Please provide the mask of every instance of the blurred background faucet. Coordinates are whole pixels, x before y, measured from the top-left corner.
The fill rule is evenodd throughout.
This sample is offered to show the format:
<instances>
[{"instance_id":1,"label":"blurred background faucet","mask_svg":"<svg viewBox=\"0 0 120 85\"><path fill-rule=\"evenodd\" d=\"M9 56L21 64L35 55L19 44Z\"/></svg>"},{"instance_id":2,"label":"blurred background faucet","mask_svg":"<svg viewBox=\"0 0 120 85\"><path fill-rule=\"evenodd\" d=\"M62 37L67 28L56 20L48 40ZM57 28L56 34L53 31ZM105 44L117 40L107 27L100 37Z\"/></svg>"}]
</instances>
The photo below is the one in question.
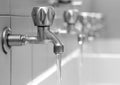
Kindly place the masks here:
<instances>
[{"instance_id":1,"label":"blurred background faucet","mask_svg":"<svg viewBox=\"0 0 120 85\"><path fill-rule=\"evenodd\" d=\"M93 40L99 35L98 31L99 33L100 29L101 31L104 26L104 20L103 22L104 19L103 14L99 13L95 13L85 12L81 12L79 15L79 20L82 25L82 35L79 35L78 38L79 41L81 37L81 39L84 38L83 40Z\"/></svg>"},{"instance_id":2,"label":"blurred background faucet","mask_svg":"<svg viewBox=\"0 0 120 85\"><path fill-rule=\"evenodd\" d=\"M103 14L99 13L90 13L88 17L88 20L89 26L87 27L89 31L88 32L88 40L93 40L98 37L99 37L99 34L102 29L103 29L104 25L104 18Z\"/></svg>"},{"instance_id":3,"label":"blurred background faucet","mask_svg":"<svg viewBox=\"0 0 120 85\"><path fill-rule=\"evenodd\" d=\"M79 10L75 9L70 9L66 11L65 10L63 16L65 24L66 22L66 27L65 28L68 34L73 33L74 33L76 24L78 20L78 18Z\"/></svg>"},{"instance_id":4,"label":"blurred background faucet","mask_svg":"<svg viewBox=\"0 0 120 85\"><path fill-rule=\"evenodd\" d=\"M64 12L64 20L66 24L66 29L68 34L73 34L77 35L78 42L81 46L85 40L85 36L86 37L84 33L84 17L79 15L80 11L77 9L71 9Z\"/></svg>"},{"instance_id":5,"label":"blurred background faucet","mask_svg":"<svg viewBox=\"0 0 120 85\"><path fill-rule=\"evenodd\" d=\"M54 46L54 52L55 54L59 54L63 53L64 49L64 47L60 40L55 36L55 34L50 31L50 27L53 23L53 22L55 15L54 9L51 7L34 7L32 11L32 18L35 26L37 26L37 35L35 36L30 36L19 34L13 34L11 33L11 29L7 27L4 28L2 35L2 46L3 50L7 55L7 49L13 46L19 46L23 45L27 43L36 44L44 43L48 42L52 42Z\"/></svg>"},{"instance_id":6,"label":"blurred background faucet","mask_svg":"<svg viewBox=\"0 0 120 85\"><path fill-rule=\"evenodd\" d=\"M64 30L62 29L57 29L59 30L55 33L58 34L56 33L61 34L67 34L76 35L77 37L78 42L79 44L83 44L83 43L85 40L85 34L83 33L84 31L84 26L85 28L84 23L84 17L80 15L80 11L77 9L71 9L64 11L63 15L64 23Z\"/></svg>"},{"instance_id":7,"label":"blurred background faucet","mask_svg":"<svg viewBox=\"0 0 120 85\"><path fill-rule=\"evenodd\" d=\"M70 10L65 10L63 13L63 18L64 22L63 23L63 27L60 28L55 30L56 31L52 31L56 34L76 34L76 32L77 32L75 28L76 28L76 25L78 21L79 10L77 9L68 9Z\"/></svg>"}]
</instances>

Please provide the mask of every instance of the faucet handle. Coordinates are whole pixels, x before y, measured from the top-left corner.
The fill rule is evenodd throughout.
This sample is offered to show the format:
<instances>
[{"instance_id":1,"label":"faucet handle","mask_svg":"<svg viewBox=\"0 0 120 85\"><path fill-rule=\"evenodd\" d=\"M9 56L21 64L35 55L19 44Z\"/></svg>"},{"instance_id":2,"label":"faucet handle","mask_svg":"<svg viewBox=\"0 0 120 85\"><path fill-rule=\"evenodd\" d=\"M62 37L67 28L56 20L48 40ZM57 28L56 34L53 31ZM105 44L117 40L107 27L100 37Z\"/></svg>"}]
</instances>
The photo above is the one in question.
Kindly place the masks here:
<instances>
[{"instance_id":1,"label":"faucet handle","mask_svg":"<svg viewBox=\"0 0 120 85\"><path fill-rule=\"evenodd\" d=\"M55 12L53 7L33 7L32 14L32 18L35 26L42 27L47 27L52 25L53 23L54 18L55 16Z\"/></svg>"},{"instance_id":2,"label":"faucet handle","mask_svg":"<svg viewBox=\"0 0 120 85\"><path fill-rule=\"evenodd\" d=\"M79 10L75 9L71 9L66 11L65 10L63 17L64 17L64 21L68 24L75 24L76 23L78 18Z\"/></svg>"}]
</instances>

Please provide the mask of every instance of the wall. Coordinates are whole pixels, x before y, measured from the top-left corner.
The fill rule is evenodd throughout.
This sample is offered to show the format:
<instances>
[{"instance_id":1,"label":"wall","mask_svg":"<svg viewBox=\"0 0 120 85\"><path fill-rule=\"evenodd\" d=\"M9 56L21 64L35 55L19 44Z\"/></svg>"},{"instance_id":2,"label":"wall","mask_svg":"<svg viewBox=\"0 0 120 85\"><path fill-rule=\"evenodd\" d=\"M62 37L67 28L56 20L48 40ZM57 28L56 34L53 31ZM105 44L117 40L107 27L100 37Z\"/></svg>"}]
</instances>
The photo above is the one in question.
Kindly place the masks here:
<instances>
[{"instance_id":1,"label":"wall","mask_svg":"<svg viewBox=\"0 0 120 85\"><path fill-rule=\"evenodd\" d=\"M92 5L91 10L93 12L102 12L104 14L105 18L105 26L102 32L101 31L101 36L104 38L108 38L106 39L111 38L112 38L116 39L117 37L117 39L120 38L120 32L119 34L120 29L119 31L120 21L120 16L119 18L120 13L119 9L120 7L120 3L119 5L120 1L118 0L92 0L92 4L91 7Z\"/></svg>"},{"instance_id":2,"label":"wall","mask_svg":"<svg viewBox=\"0 0 120 85\"><path fill-rule=\"evenodd\" d=\"M8 55L5 55L2 50L1 41L0 43L0 85L10 85L10 69L11 71L10 66L11 65L10 61L11 57L10 59L10 52L8 52ZM9 13L9 1L7 0L0 0L0 39L1 37L2 31L5 26L10 26L10 17L6 15L10 14Z\"/></svg>"},{"instance_id":3,"label":"wall","mask_svg":"<svg viewBox=\"0 0 120 85\"><path fill-rule=\"evenodd\" d=\"M0 55L1 53L0 60L0 85L25 85L33 79L40 75L40 74L46 70L55 63L56 63L56 57L53 52L53 45L49 43L49 44L28 45L17 47L15 47L15 46L11 48L11 52L10 50L6 56L2 51L2 49L0 49ZM18 34L22 34L35 35L36 33L36 28L33 24L33 22L31 16L31 12L33 7L36 6L47 6L49 5L47 1L48 0L0 0L0 36L2 32L2 29L6 26L11 27L12 31L12 33ZM65 51L63 55L64 56L65 56L74 50L77 46L76 36L68 35L58 35L58 36L65 46ZM53 27L61 27L63 24L62 25L63 20L62 15L63 11L62 8L58 8L54 10L56 10L58 18L60 15L60 18L56 19ZM68 10L68 6L64 6L66 10L67 8ZM60 12L61 14L61 15L59 14ZM60 10L61 10L61 11L57 11ZM59 24L60 22L61 24Z\"/></svg>"},{"instance_id":4,"label":"wall","mask_svg":"<svg viewBox=\"0 0 120 85\"><path fill-rule=\"evenodd\" d=\"M120 45L119 46L120 40L119 42L120 35L119 31L120 21L120 16L119 18L120 12L119 10L120 6L120 1L118 0L91 0L90 12L98 12L103 13L105 18L104 19L104 23L105 27L103 29L100 33L101 40L100 38L98 38L92 42L90 42L84 45L84 65L82 69L80 69L81 71L81 75L80 77L81 81L81 85L109 85L114 84L112 85L119 84L119 53ZM93 57L95 58L90 58ZM88 55L88 59L87 57ZM118 57L116 57L117 55ZM90 83L92 84L89 84Z\"/></svg>"}]
</instances>

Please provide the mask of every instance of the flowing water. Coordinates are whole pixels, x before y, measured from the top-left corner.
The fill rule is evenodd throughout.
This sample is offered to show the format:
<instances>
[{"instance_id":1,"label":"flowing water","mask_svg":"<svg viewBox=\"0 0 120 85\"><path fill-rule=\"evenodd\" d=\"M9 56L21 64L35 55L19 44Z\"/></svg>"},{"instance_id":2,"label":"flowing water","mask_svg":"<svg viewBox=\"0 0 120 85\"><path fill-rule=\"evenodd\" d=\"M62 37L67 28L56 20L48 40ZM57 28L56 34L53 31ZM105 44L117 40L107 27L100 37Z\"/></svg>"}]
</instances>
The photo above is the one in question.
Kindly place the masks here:
<instances>
[{"instance_id":1,"label":"flowing water","mask_svg":"<svg viewBox=\"0 0 120 85\"><path fill-rule=\"evenodd\" d=\"M80 54L79 61L81 67L83 64L84 59L83 52L83 43L78 45L80 46Z\"/></svg>"},{"instance_id":2,"label":"flowing water","mask_svg":"<svg viewBox=\"0 0 120 85\"><path fill-rule=\"evenodd\" d=\"M63 55L59 54L58 53L56 62L57 68L57 77L58 83L57 81L58 84L56 85L61 85L62 76L61 69L61 64L62 56Z\"/></svg>"}]
</instances>

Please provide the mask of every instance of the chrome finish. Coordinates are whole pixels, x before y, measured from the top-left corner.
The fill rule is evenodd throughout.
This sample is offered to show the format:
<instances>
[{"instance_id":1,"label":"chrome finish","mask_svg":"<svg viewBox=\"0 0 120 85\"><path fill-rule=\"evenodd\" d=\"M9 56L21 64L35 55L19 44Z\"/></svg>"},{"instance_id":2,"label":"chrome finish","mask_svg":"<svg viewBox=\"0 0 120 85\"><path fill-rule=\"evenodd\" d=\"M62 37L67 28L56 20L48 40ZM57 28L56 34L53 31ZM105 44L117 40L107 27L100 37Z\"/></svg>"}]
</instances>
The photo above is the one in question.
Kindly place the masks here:
<instances>
[{"instance_id":1,"label":"chrome finish","mask_svg":"<svg viewBox=\"0 0 120 85\"><path fill-rule=\"evenodd\" d=\"M57 37L49 30L45 30L46 37L49 41L50 39L54 45L54 53L56 54L60 54L64 52L64 46L63 45Z\"/></svg>"},{"instance_id":2,"label":"chrome finish","mask_svg":"<svg viewBox=\"0 0 120 85\"><path fill-rule=\"evenodd\" d=\"M34 25L40 27L51 26L53 23L55 15L55 12L53 7L34 7L32 11L32 16L34 24Z\"/></svg>"},{"instance_id":3,"label":"chrome finish","mask_svg":"<svg viewBox=\"0 0 120 85\"><path fill-rule=\"evenodd\" d=\"M79 45L83 45L85 40L86 40L86 35L84 34L78 34L77 36Z\"/></svg>"},{"instance_id":4,"label":"chrome finish","mask_svg":"<svg viewBox=\"0 0 120 85\"><path fill-rule=\"evenodd\" d=\"M81 30L81 34L80 34L76 37L78 37L78 43L81 45L85 44L84 43L88 38L88 31L89 33L88 27L90 26L88 20L90 13L88 12L81 12L79 15L78 19L82 26Z\"/></svg>"},{"instance_id":5,"label":"chrome finish","mask_svg":"<svg viewBox=\"0 0 120 85\"><path fill-rule=\"evenodd\" d=\"M23 45L27 43L34 44L39 44L48 42L52 42L54 46L54 50L53 50L55 54L59 54L63 53L64 49L64 46L63 45L57 37L50 31L50 27L53 23L53 22L55 15L54 9L51 7L34 7L32 12L32 16L33 20L35 26L37 26L37 35L35 36L30 36L18 34L12 34L8 32L12 32L10 30L10 28L5 28L5 30L3 32L2 37L3 35L2 40L2 45L4 53L7 53L6 47L9 48L7 47L15 46L19 46Z\"/></svg>"},{"instance_id":6,"label":"chrome finish","mask_svg":"<svg viewBox=\"0 0 120 85\"><path fill-rule=\"evenodd\" d=\"M25 36L24 35L16 34L10 34L8 37L8 45L11 46L20 46L25 44Z\"/></svg>"},{"instance_id":7,"label":"chrome finish","mask_svg":"<svg viewBox=\"0 0 120 85\"><path fill-rule=\"evenodd\" d=\"M68 24L75 24L77 20L79 12L79 10L75 9L71 9L66 11L65 10L63 17L64 17L64 21Z\"/></svg>"},{"instance_id":8,"label":"chrome finish","mask_svg":"<svg viewBox=\"0 0 120 85\"><path fill-rule=\"evenodd\" d=\"M67 24L67 27L66 28L68 33L70 33L73 28L74 30L75 26L75 25L78 19L79 10L75 9L72 9L65 11L63 15L65 23Z\"/></svg>"},{"instance_id":9,"label":"chrome finish","mask_svg":"<svg viewBox=\"0 0 120 85\"><path fill-rule=\"evenodd\" d=\"M32 14L34 25L37 26L37 31L38 29L37 36L39 42L40 42L44 41L49 40L54 44L54 48L62 47L60 48L62 49L55 50L54 51L55 54L58 54L63 52L64 51L63 48L64 49L62 44L56 36L50 31L50 27L53 23L53 22L55 15L54 9L52 7L46 8L48 7L37 7L33 8Z\"/></svg>"},{"instance_id":10,"label":"chrome finish","mask_svg":"<svg viewBox=\"0 0 120 85\"><path fill-rule=\"evenodd\" d=\"M1 37L1 39L2 49L5 54L7 54L10 49L10 46L8 45L7 38L10 33L11 35L11 29L7 27L6 26L3 30Z\"/></svg>"}]
</instances>

